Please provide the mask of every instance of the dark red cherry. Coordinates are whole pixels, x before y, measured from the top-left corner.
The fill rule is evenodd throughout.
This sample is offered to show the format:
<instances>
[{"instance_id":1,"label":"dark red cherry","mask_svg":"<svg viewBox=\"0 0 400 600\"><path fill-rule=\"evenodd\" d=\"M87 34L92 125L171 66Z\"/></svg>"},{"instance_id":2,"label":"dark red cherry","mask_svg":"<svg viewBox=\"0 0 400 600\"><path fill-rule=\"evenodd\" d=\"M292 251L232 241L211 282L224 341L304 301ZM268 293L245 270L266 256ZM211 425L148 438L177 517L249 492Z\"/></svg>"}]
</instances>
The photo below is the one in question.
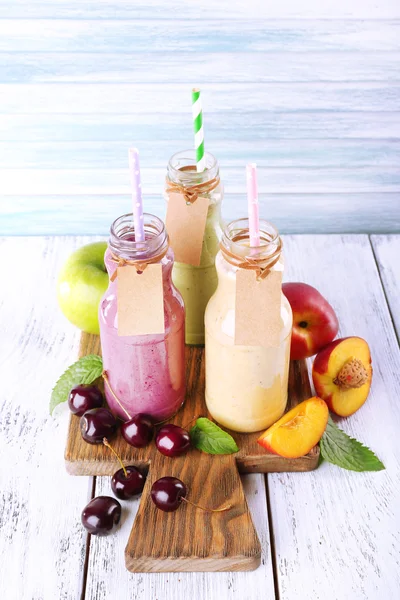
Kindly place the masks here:
<instances>
[{"instance_id":1,"label":"dark red cherry","mask_svg":"<svg viewBox=\"0 0 400 600\"><path fill-rule=\"evenodd\" d=\"M125 466L126 476L122 468L115 472L111 481L111 488L116 497L122 500L128 500L140 494L143 490L145 479L144 475L134 466Z\"/></svg>"},{"instance_id":2,"label":"dark red cherry","mask_svg":"<svg viewBox=\"0 0 400 600\"><path fill-rule=\"evenodd\" d=\"M121 515L121 505L118 501L111 497L105 496L99 496L90 501L83 510L81 516L81 521L86 530L93 535L105 536L113 532L120 521Z\"/></svg>"},{"instance_id":3,"label":"dark red cherry","mask_svg":"<svg viewBox=\"0 0 400 600\"><path fill-rule=\"evenodd\" d=\"M176 477L163 477L154 482L151 491L151 499L158 508L166 512L172 512L178 509L184 497L187 495L187 489L184 483Z\"/></svg>"},{"instance_id":4,"label":"dark red cherry","mask_svg":"<svg viewBox=\"0 0 400 600\"><path fill-rule=\"evenodd\" d=\"M113 414L107 408L96 408L86 411L83 415L80 420L81 433L84 440L92 444L102 443L103 439L111 437L117 431L117 421Z\"/></svg>"},{"instance_id":5,"label":"dark red cherry","mask_svg":"<svg viewBox=\"0 0 400 600\"><path fill-rule=\"evenodd\" d=\"M190 447L190 437L188 431L176 425L170 424L166 424L159 429L155 441L157 449L163 454L169 457L175 457L186 453Z\"/></svg>"},{"instance_id":6,"label":"dark red cherry","mask_svg":"<svg viewBox=\"0 0 400 600\"><path fill-rule=\"evenodd\" d=\"M141 413L134 416L129 420L122 424L121 429L122 435L127 443L134 447L139 448L148 445L152 439L154 434L154 426L152 418L149 416Z\"/></svg>"},{"instance_id":7,"label":"dark red cherry","mask_svg":"<svg viewBox=\"0 0 400 600\"><path fill-rule=\"evenodd\" d=\"M76 386L71 389L68 399L68 405L71 412L77 416L81 416L88 410L101 407L103 404L103 396L99 388L93 385L82 384Z\"/></svg>"}]
</instances>

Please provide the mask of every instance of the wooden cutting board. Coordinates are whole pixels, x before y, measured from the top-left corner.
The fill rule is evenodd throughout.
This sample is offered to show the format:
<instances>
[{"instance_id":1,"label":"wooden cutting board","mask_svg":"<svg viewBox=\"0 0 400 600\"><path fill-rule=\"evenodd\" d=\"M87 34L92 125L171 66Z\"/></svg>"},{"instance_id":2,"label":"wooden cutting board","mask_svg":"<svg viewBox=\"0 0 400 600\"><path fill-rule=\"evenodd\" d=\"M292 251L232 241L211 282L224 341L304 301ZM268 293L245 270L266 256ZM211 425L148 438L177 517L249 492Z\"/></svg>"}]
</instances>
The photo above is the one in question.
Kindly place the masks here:
<instances>
[{"instance_id":1,"label":"wooden cutting board","mask_svg":"<svg viewBox=\"0 0 400 600\"><path fill-rule=\"evenodd\" d=\"M125 552L127 569L134 572L205 571L241 571L255 569L260 563L261 547L247 505L239 473L262 473L296 471L308 471L316 468L319 460L319 447L314 447L308 455L297 459L288 459L269 453L256 443L259 434L240 434L230 431L240 449L237 454L225 456L211 456L192 448L184 457L168 458L158 452L153 441L147 448L136 449L127 444L119 433L110 442L120 455L125 465L135 465L148 472L145 487ZM102 445L87 444L81 437L78 417L71 415L65 456L67 471L73 475L113 475L119 466L112 453ZM186 347L187 394L184 406L170 422L184 426L199 416L209 416L204 399L205 378L204 349L200 347ZM166 475L180 478L188 488L188 499L203 506L216 509L229 504L233 507L225 512L206 512L185 503L174 513L164 513L156 508L150 498L150 489L155 480ZM299 361L290 364L288 410L312 395L305 362ZM100 354L100 337L82 333L80 355Z\"/></svg>"}]
</instances>

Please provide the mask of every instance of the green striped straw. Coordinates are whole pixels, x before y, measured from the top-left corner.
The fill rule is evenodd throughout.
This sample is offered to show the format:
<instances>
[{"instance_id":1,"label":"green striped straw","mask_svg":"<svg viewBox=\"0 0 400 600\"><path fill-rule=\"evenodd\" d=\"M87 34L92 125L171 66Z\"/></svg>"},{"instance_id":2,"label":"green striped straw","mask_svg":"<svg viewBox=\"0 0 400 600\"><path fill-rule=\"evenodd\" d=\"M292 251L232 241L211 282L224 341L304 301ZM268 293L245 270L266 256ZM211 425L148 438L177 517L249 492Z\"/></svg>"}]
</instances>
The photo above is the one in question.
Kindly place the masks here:
<instances>
[{"instance_id":1,"label":"green striped straw","mask_svg":"<svg viewBox=\"0 0 400 600\"><path fill-rule=\"evenodd\" d=\"M206 166L205 162L204 147L204 139L203 124L202 109L200 91L199 89L193 88L192 93L192 109L194 130L196 157L196 168L197 172L203 172Z\"/></svg>"}]
</instances>

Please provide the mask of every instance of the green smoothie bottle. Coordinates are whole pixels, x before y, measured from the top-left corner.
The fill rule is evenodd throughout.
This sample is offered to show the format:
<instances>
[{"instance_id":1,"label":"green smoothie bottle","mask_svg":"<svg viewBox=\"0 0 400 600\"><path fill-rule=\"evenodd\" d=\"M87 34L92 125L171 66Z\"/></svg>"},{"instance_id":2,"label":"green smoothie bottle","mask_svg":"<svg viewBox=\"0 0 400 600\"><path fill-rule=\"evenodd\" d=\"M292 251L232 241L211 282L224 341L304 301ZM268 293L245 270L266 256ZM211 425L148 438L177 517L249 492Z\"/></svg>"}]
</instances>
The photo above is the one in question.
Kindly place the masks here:
<instances>
[{"instance_id":1,"label":"green smoothie bottle","mask_svg":"<svg viewBox=\"0 0 400 600\"><path fill-rule=\"evenodd\" d=\"M207 304L217 287L217 277L215 265L215 258L219 249L219 244L222 234L221 205L223 194L223 187L219 177L219 168L218 161L211 153L205 152L206 168L201 174L196 171L196 158L194 150L186 150L177 153L172 156L168 163L165 196L168 203L172 191L183 194L187 200L186 205L195 202L197 197L208 198L208 206L200 258L198 266L191 264L175 261L172 276L173 282L180 292L184 300L186 313L185 328L185 336L186 344L193 345L204 345L204 315Z\"/></svg>"}]
</instances>

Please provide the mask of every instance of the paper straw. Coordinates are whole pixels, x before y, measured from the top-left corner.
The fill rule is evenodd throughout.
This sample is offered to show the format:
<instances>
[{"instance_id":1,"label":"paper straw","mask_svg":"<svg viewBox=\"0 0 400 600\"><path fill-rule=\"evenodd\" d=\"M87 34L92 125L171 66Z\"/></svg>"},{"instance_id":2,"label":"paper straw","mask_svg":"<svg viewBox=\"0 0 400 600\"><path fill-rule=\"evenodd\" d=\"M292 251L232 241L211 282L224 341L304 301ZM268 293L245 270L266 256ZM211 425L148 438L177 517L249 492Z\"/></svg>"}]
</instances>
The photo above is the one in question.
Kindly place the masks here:
<instances>
[{"instance_id":1,"label":"paper straw","mask_svg":"<svg viewBox=\"0 0 400 600\"><path fill-rule=\"evenodd\" d=\"M135 241L138 242L145 241L144 225L143 218L143 208L140 173L139 153L136 148L130 148L128 152L129 158L129 167L130 173L132 194L133 210Z\"/></svg>"},{"instance_id":2,"label":"paper straw","mask_svg":"<svg viewBox=\"0 0 400 600\"><path fill-rule=\"evenodd\" d=\"M199 89L194 88L192 91L192 112L193 116L194 132L196 156L196 168L197 172L203 172L206 166L204 152L204 139L203 124L202 109L201 98Z\"/></svg>"},{"instance_id":3,"label":"paper straw","mask_svg":"<svg viewBox=\"0 0 400 600\"><path fill-rule=\"evenodd\" d=\"M247 193L248 199L248 210L249 224L250 246L253 247L258 247L260 244L259 219L258 191L257 184L257 177L256 164L252 163L246 166Z\"/></svg>"}]
</instances>

